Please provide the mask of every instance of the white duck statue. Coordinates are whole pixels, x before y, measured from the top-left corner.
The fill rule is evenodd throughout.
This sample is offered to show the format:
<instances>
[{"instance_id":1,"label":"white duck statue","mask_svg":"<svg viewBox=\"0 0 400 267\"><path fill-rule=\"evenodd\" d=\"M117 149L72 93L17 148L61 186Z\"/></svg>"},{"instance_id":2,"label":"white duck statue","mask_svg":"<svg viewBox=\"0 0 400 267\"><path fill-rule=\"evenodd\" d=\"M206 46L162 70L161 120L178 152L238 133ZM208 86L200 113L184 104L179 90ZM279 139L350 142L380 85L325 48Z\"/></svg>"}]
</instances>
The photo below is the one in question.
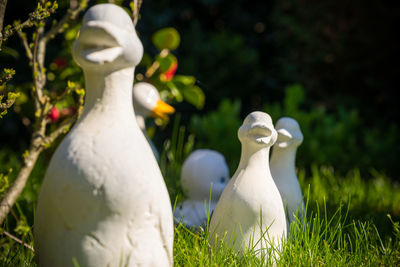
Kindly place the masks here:
<instances>
[{"instance_id":1,"label":"white duck statue","mask_svg":"<svg viewBox=\"0 0 400 267\"><path fill-rule=\"evenodd\" d=\"M174 212L174 217L176 222L181 222L188 227L193 229L205 225L215 207L217 202L223 191L229 179L229 170L223 155L215 150L203 149L199 149L192 152L185 160L182 166L180 178L182 188L187 196L186 200L176 206Z\"/></svg>"},{"instance_id":2,"label":"white duck statue","mask_svg":"<svg viewBox=\"0 0 400 267\"><path fill-rule=\"evenodd\" d=\"M151 140L148 136L146 132L146 127L145 120L150 116L163 119L167 119L168 115L174 113L175 109L171 106L162 100L158 91L152 84L145 82L137 82L133 87L133 103L137 122L142 131L149 143L157 160L159 159L159 154L157 149Z\"/></svg>"},{"instance_id":3,"label":"white duck statue","mask_svg":"<svg viewBox=\"0 0 400 267\"><path fill-rule=\"evenodd\" d=\"M135 119L131 95L135 67L141 60L143 49L130 17L122 8L112 4L101 4L91 7L85 14L79 36L73 45L72 51L74 59L84 71L86 92L84 109L82 115L55 151L47 170L39 196L35 218L34 231L36 260L39 266L55 266L59 267L76 265L90 267L113 266L172 266L173 226L173 216L169 196L157 162Z\"/></svg>"},{"instance_id":4,"label":"white duck statue","mask_svg":"<svg viewBox=\"0 0 400 267\"><path fill-rule=\"evenodd\" d=\"M238 252L242 253L250 249L254 251L259 258L265 257L266 261L274 262L275 252L272 259L268 257L267 248L276 251L280 248L282 241L286 237L287 225L282 199L270 173L268 161L270 147L275 143L277 136L270 116L263 112L256 111L249 114L238 131L238 136L242 146L241 157L239 165L231 180L229 181L218 202L211 218L209 229L210 244L218 247L219 242L224 242L228 247L232 247Z\"/></svg>"},{"instance_id":5,"label":"white duck statue","mask_svg":"<svg viewBox=\"0 0 400 267\"><path fill-rule=\"evenodd\" d=\"M297 149L301 144L303 140L303 136L299 124L295 119L287 117L282 117L277 122L275 127L277 131L278 135L277 141L273 147L271 156L270 165L271 173L277 186L282 198L287 215L289 226L296 218L296 214L299 219L304 219L304 211L305 209L302 192L296 173L295 165L296 153Z\"/></svg>"}]
</instances>

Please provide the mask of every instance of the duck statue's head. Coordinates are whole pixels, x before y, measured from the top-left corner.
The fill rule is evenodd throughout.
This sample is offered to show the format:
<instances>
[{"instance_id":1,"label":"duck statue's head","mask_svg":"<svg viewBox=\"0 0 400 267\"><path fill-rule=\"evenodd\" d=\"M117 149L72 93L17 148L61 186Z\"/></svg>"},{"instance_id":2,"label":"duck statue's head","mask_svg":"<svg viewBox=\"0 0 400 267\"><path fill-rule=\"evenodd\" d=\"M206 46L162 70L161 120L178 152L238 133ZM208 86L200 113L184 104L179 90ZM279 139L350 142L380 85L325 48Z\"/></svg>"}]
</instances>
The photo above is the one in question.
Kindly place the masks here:
<instances>
[{"instance_id":1,"label":"duck statue's head","mask_svg":"<svg viewBox=\"0 0 400 267\"><path fill-rule=\"evenodd\" d=\"M156 118L167 119L169 115L175 112L174 108L162 100L158 91L152 84L145 82L139 82L134 85L133 90L133 102L135 109L136 114L143 116L145 118L151 116Z\"/></svg>"},{"instance_id":2,"label":"duck statue's head","mask_svg":"<svg viewBox=\"0 0 400 267\"><path fill-rule=\"evenodd\" d=\"M270 116L266 113L258 111L256 111L249 114L245 119L242 125L238 131L238 137L242 145L246 145L259 149L272 146L277 140L277 133L274 128L272 120Z\"/></svg>"},{"instance_id":3,"label":"duck statue's head","mask_svg":"<svg viewBox=\"0 0 400 267\"><path fill-rule=\"evenodd\" d=\"M296 148L301 145L301 144L303 140L303 135L301 131L300 127L298 123L295 119L287 117L282 117L282 118L278 120L275 127L277 131L278 135L277 141L275 145L279 147L280 148L285 148L292 147Z\"/></svg>"},{"instance_id":4,"label":"duck statue's head","mask_svg":"<svg viewBox=\"0 0 400 267\"><path fill-rule=\"evenodd\" d=\"M84 69L91 69L99 71L111 71L128 67L135 67L140 61L143 54L143 47L136 33L135 28L129 15L121 8L113 4L101 4L91 7L85 14L79 35L73 45L72 52L75 61Z\"/></svg>"},{"instance_id":5,"label":"duck statue's head","mask_svg":"<svg viewBox=\"0 0 400 267\"><path fill-rule=\"evenodd\" d=\"M218 201L229 179L229 170L224 156L220 153L216 151L207 149L199 149L192 152L185 160L182 166L181 174L180 178L183 189L189 198L203 201L209 199L211 192L211 201Z\"/></svg>"}]
</instances>

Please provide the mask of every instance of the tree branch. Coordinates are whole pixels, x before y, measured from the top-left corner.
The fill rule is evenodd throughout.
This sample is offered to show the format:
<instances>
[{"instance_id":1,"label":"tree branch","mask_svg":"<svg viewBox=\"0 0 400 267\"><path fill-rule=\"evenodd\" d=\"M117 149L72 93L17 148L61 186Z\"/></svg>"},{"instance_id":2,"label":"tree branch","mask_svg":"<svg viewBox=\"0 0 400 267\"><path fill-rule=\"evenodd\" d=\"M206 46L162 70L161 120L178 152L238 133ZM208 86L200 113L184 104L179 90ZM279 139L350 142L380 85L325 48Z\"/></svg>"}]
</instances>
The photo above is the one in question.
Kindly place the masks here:
<instances>
[{"instance_id":1,"label":"tree branch","mask_svg":"<svg viewBox=\"0 0 400 267\"><path fill-rule=\"evenodd\" d=\"M160 64L157 60L153 62L151 66L147 69L145 74L146 78L150 78L157 70L160 66ZM161 58L163 58L167 56L169 52L169 50L164 48L159 54Z\"/></svg>"},{"instance_id":2,"label":"tree branch","mask_svg":"<svg viewBox=\"0 0 400 267\"><path fill-rule=\"evenodd\" d=\"M21 240L13 235L4 230L4 234L15 241L19 243L24 245L24 246L32 251L34 251L33 247L26 243Z\"/></svg>"},{"instance_id":3,"label":"tree branch","mask_svg":"<svg viewBox=\"0 0 400 267\"><path fill-rule=\"evenodd\" d=\"M0 0L0 41L2 38L2 34L3 26L5 11L7 3L7 0Z\"/></svg>"},{"instance_id":4,"label":"tree branch","mask_svg":"<svg viewBox=\"0 0 400 267\"><path fill-rule=\"evenodd\" d=\"M7 0L0 0L0 51L1 49L1 45L3 40L3 36L2 32L3 30L3 26L5 11L7 3Z\"/></svg>"},{"instance_id":5,"label":"tree branch","mask_svg":"<svg viewBox=\"0 0 400 267\"><path fill-rule=\"evenodd\" d=\"M134 5L133 16L133 24L136 26L139 16L139 12L142 4L142 0L133 0Z\"/></svg>"},{"instance_id":6,"label":"tree branch","mask_svg":"<svg viewBox=\"0 0 400 267\"><path fill-rule=\"evenodd\" d=\"M17 99L9 99L4 103L0 103L0 111L3 110L5 110L9 108L13 105L16 100Z\"/></svg>"},{"instance_id":7,"label":"tree branch","mask_svg":"<svg viewBox=\"0 0 400 267\"><path fill-rule=\"evenodd\" d=\"M48 122L47 113L53 106L48 96L44 95L43 89L46 84L46 75L44 66L44 62L47 42L53 38L58 33L64 31L64 25L69 21L76 18L79 13L86 7L88 0L70 0L70 7L64 17L46 33L44 31L44 23L38 23L36 31L33 38L33 48L30 49L26 36L20 35L24 47L31 62L33 82L34 87L32 93L35 103L35 123L33 127L33 132L30 144L29 149L24 155L24 160L23 165L15 180L3 197L0 203L0 225L1 225L24 188L35 164L41 152L49 146L55 139L68 130L80 115L82 111L84 93L78 91L79 99L78 110L76 114L61 125L54 131L46 136L46 126ZM52 7L49 7L48 2L42 2L47 9L37 9L35 14L30 16L31 21L40 21L38 15L47 16L56 9L55 1Z\"/></svg>"},{"instance_id":8,"label":"tree branch","mask_svg":"<svg viewBox=\"0 0 400 267\"><path fill-rule=\"evenodd\" d=\"M32 62L32 73L34 86L33 91L33 97L35 101L35 103L36 111L40 110L41 106L43 105L42 100L42 87L41 82L40 84L42 72L39 66L38 57L38 45L42 27L38 29L37 28L36 34L34 40L32 59L31 64Z\"/></svg>"},{"instance_id":9,"label":"tree branch","mask_svg":"<svg viewBox=\"0 0 400 267\"><path fill-rule=\"evenodd\" d=\"M31 49L29 47L28 41L25 33L19 31L17 32L21 40L23 46L26 52L26 54L29 60L32 61L32 57L33 58Z\"/></svg>"},{"instance_id":10,"label":"tree branch","mask_svg":"<svg viewBox=\"0 0 400 267\"><path fill-rule=\"evenodd\" d=\"M68 132L68 131L72 125L73 125L77 118L77 116L75 115L67 120L66 122L61 125L48 136L43 139L43 145L46 147L50 146L61 134Z\"/></svg>"},{"instance_id":11,"label":"tree branch","mask_svg":"<svg viewBox=\"0 0 400 267\"><path fill-rule=\"evenodd\" d=\"M65 30L64 25L71 21L75 19L80 12L85 8L88 1L89 0L83 0L81 4L79 4L77 0L70 0L70 6L66 13L57 24L52 27L48 32L46 32L42 39L43 42L46 43L50 40L55 37L56 34L61 33Z\"/></svg>"},{"instance_id":12,"label":"tree branch","mask_svg":"<svg viewBox=\"0 0 400 267\"><path fill-rule=\"evenodd\" d=\"M41 147L36 147L36 142L32 142L24 161L23 165L21 169L18 174L16 179L3 197L0 203L0 225L1 225L20 194L23 190L31 172L36 162L39 155L43 148Z\"/></svg>"},{"instance_id":13,"label":"tree branch","mask_svg":"<svg viewBox=\"0 0 400 267\"><path fill-rule=\"evenodd\" d=\"M55 11L57 7L53 5L54 6L47 7L43 9L43 7L42 6L39 10L39 7L34 11L29 14L29 18L22 23L16 22L14 22L14 26L9 25L4 28L4 33L2 28L1 27L0 37L1 35L0 41L0 45L1 47L1 43L5 41L16 32L20 31L24 28L27 27L31 27L35 25L35 22L39 22L50 16L51 14L55 13ZM0 0L3 5L3 1L7 2L4 0ZM0 6L0 8L3 8L3 6ZM4 10L5 10L5 6L4 5Z\"/></svg>"},{"instance_id":14,"label":"tree branch","mask_svg":"<svg viewBox=\"0 0 400 267\"><path fill-rule=\"evenodd\" d=\"M36 55L36 59L39 67L37 74L38 81L36 90L38 91L39 97L39 101L43 106L45 100L43 99L43 95L42 91L46 83L46 76L44 72L44 63L46 51L46 46L49 40L53 39L56 34L62 33L65 29L65 25L69 22L75 19L80 12L86 7L88 0L82 0L80 4L77 0L70 0L70 6L67 12L57 24L50 28L50 30L44 33L42 27L39 35L42 36L38 40L37 46L35 45L37 48Z\"/></svg>"},{"instance_id":15,"label":"tree branch","mask_svg":"<svg viewBox=\"0 0 400 267\"><path fill-rule=\"evenodd\" d=\"M5 41L16 32L20 31L24 28L27 27L31 27L34 25L31 19L28 19L22 23L19 24L15 26L5 30L3 33L2 40L1 40L2 42Z\"/></svg>"},{"instance_id":16,"label":"tree branch","mask_svg":"<svg viewBox=\"0 0 400 267\"><path fill-rule=\"evenodd\" d=\"M12 79L15 74L15 70L13 69L3 69L4 74L3 77L0 77L0 85L2 85Z\"/></svg>"}]
</instances>

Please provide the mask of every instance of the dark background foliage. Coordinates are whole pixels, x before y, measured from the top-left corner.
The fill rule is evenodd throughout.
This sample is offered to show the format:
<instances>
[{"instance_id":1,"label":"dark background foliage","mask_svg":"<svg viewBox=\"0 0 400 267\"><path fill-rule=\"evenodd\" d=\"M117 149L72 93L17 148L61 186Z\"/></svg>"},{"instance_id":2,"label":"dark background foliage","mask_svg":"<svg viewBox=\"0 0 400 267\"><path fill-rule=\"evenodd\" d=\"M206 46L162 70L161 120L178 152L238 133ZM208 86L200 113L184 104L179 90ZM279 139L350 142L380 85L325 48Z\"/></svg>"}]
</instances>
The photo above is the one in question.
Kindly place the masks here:
<instances>
[{"instance_id":1,"label":"dark background foliage","mask_svg":"<svg viewBox=\"0 0 400 267\"><path fill-rule=\"evenodd\" d=\"M266 102L279 101L283 98L283 88L289 83L301 83L306 89L309 100L335 110L339 102L359 109L366 117L382 117L386 120L396 119L398 114L393 94L398 86L397 80L400 69L397 56L398 42L394 42L400 10L399 3L388 1L254 1L249 3L245 1L204 1L143 1L142 19L138 27L139 32L151 32L165 25L175 26L182 35L182 45L179 50L180 62L180 71L196 74L208 96L206 108L215 108L221 97L242 98L244 114L256 108L261 108Z\"/></svg>"},{"instance_id":2,"label":"dark background foliage","mask_svg":"<svg viewBox=\"0 0 400 267\"><path fill-rule=\"evenodd\" d=\"M182 113L180 124L189 126L189 132L196 135L196 146L213 148L225 153L232 169L236 166L240 146L236 137L237 126L246 114L254 110L263 110L271 114L275 120L284 115L291 116L299 120L305 134L305 140L299 152L299 165L307 168L313 163L331 165L340 170L359 167L368 172L372 167L386 172L394 179L399 179L400 166L397 162L399 150L398 100L395 96L400 72L398 53L399 44L396 40L400 11L400 4L396 1L342 1L318 1L314 0L290 1L254 1L200 0L193 1L171 0L148 1L144 0L137 29L146 51L155 54L157 49L151 43L152 32L167 26L175 27L181 35L181 46L174 52L179 60L177 74L194 75L206 96L205 106L201 111L186 102L176 104L177 112ZM26 148L28 133L17 112L11 113L0 121L0 146L21 152ZM14 55L2 53L0 57L2 65L15 67L17 74L10 85L26 83L31 77L18 38L14 37L5 44ZM5 25L18 18L24 18L34 5L33 1L24 0L8 2ZM68 47L59 47L57 41L49 44L49 61L60 56L70 57ZM173 127L171 123L163 132L157 132L156 143L160 148ZM66 3L60 1L60 9L65 9ZM30 107L21 105L27 115ZM290 90L294 84L301 90ZM224 142L218 142L215 137L224 138Z\"/></svg>"}]
</instances>

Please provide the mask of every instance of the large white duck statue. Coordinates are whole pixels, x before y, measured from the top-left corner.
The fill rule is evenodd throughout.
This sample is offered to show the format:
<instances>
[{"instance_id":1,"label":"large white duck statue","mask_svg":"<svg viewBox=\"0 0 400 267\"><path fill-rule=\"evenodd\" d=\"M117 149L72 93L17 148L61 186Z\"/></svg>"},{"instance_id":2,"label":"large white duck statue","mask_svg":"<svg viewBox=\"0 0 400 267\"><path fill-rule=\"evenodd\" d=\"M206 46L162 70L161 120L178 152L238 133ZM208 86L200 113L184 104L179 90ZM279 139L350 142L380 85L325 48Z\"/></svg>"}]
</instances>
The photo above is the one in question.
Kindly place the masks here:
<instances>
[{"instance_id":1,"label":"large white duck statue","mask_svg":"<svg viewBox=\"0 0 400 267\"><path fill-rule=\"evenodd\" d=\"M278 135L277 141L273 147L271 156L270 165L271 173L280 192L287 215L288 223L290 224L294 222L297 216L300 220L304 219L305 210L302 192L296 173L295 165L296 153L297 149L301 144L303 140L303 136L298 123L295 119L287 117L283 117L278 120L275 127L277 131Z\"/></svg>"},{"instance_id":2,"label":"large white duck statue","mask_svg":"<svg viewBox=\"0 0 400 267\"><path fill-rule=\"evenodd\" d=\"M135 67L142 57L143 49L129 15L121 8L112 4L99 4L90 8L85 15L79 36L73 46L73 57L84 71L86 88L86 98L82 115L54 153L45 176L39 196L35 219L34 230L36 260L39 266L72 266L76 263L80 266L92 267L111 266L172 266L173 226L173 217L169 196L158 165L149 145L135 120L131 94Z\"/></svg>"},{"instance_id":3,"label":"large white duck statue","mask_svg":"<svg viewBox=\"0 0 400 267\"><path fill-rule=\"evenodd\" d=\"M182 189L187 194L187 199L175 207L174 216L176 222L181 222L188 227L194 229L205 225L208 219L215 208L216 204L224 189L229 179L229 170L224 157L222 154L214 150L204 149L199 149L192 152L185 160L182 166L180 178Z\"/></svg>"},{"instance_id":4,"label":"large white duck statue","mask_svg":"<svg viewBox=\"0 0 400 267\"><path fill-rule=\"evenodd\" d=\"M224 190L211 218L209 229L210 244L218 247L219 242L224 242L228 247L232 247L238 252L242 253L249 250L255 251L257 256L268 262L274 262L277 256L275 252L279 250L287 232L286 218L281 197L270 173L268 161L270 147L275 143L277 136L270 116L263 112L256 111L249 114L238 131L238 136L242 146L241 158L238 168ZM271 255L265 250L271 247Z\"/></svg>"},{"instance_id":5,"label":"large white duck statue","mask_svg":"<svg viewBox=\"0 0 400 267\"><path fill-rule=\"evenodd\" d=\"M163 101L162 101L159 93L157 89L152 84L145 82L137 82L133 87L133 103L137 122L142 131L149 143L157 160L159 159L159 154L157 149L147 134L145 121L147 117L151 116L156 118L167 119L168 115L174 113L175 109L171 106Z\"/></svg>"}]
</instances>

